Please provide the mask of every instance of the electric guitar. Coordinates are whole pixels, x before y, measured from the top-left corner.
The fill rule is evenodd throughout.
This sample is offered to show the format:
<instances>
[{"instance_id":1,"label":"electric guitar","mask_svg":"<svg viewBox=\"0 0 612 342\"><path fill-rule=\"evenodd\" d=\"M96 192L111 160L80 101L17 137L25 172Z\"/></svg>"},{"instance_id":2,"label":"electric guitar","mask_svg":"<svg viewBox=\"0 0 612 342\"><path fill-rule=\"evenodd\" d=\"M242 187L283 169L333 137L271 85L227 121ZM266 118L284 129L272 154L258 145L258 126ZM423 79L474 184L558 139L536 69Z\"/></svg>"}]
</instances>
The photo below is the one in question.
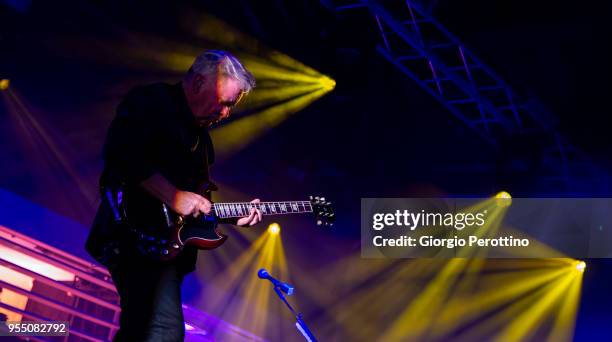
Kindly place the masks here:
<instances>
[{"instance_id":1,"label":"electric guitar","mask_svg":"<svg viewBox=\"0 0 612 342\"><path fill-rule=\"evenodd\" d=\"M199 249L207 250L217 248L226 241L227 235L220 233L217 226L219 219L236 218L249 216L251 207L259 209L263 215L279 215L313 213L318 226L332 226L335 216L331 203L323 197L311 197L305 201L290 201L254 203L246 202L222 203L213 203L210 215L202 215L197 218L191 216L185 217L174 212L165 204L149 195L142 195L137 192L127 193L122 187L113 191L104 189L104 195L111 206L115 219L123 224L133 236L141 253L159 260L171 260L186 246L193 246ZM210 190L204 190L204 196L210 199Z\"/></svg>"}]
</instances>

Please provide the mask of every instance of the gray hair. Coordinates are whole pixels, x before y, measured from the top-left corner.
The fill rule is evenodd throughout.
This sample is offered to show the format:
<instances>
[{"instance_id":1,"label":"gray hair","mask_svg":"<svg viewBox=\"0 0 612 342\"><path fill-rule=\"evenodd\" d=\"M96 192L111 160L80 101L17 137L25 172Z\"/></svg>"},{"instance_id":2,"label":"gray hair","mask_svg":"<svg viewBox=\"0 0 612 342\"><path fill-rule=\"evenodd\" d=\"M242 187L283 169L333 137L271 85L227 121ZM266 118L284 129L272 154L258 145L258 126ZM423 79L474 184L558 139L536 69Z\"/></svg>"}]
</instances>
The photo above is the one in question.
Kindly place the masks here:
<instances>
[{"instance_id":1,"label":"gray hair","mask_svg":"<svg viewBox=\"0 0 612 342\"><path fill-rule=\"evenodd\" d=\"M255 86L255 78L242 64L235 56L228 52L220 50L207 50L196 58L191 67L190 71L204 76L219 73L233 78L241 82L241 90L246 93L250 92Z\"/></svg>"}]
</instances>

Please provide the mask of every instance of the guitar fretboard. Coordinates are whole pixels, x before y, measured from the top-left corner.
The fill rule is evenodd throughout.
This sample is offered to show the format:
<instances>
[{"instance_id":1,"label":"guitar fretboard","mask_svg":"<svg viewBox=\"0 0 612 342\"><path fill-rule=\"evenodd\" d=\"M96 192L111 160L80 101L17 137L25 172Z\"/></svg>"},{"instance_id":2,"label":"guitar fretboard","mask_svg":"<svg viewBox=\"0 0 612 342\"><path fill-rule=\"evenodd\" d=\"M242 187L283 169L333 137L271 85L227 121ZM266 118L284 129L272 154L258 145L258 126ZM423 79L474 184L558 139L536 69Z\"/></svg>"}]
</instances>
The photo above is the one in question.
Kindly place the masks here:
<instances>
[{"instance_id":1,"label":"guitar fretboard","mask_svg":"<svg viewBox=\"0 0 612 342\"><path fill-rule=\"evenodd\" d=\"M313 212L312 206L309 201L287 201L285 202L270 202L252 203L246 202L224 203L214 203L213 206L214 214L219 218L245 217L249 215L251 208L259 208L263 215L270 215L293 214Z\"/></svg>"}]
</instances>

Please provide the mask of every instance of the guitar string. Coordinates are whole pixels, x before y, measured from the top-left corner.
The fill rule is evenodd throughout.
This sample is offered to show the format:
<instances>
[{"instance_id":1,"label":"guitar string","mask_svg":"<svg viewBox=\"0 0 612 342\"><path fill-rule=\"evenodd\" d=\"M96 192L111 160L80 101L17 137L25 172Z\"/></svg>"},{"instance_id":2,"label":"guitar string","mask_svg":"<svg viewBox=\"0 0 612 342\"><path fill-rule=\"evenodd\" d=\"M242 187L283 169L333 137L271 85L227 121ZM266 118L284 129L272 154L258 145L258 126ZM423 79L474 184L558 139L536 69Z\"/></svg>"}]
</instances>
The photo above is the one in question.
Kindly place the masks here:
<instances>
[{"instance_id":1,"label":"guitar string","mask_svg":"<svg viewBox=\"0 0 612 342\"><path fill-rule=\"evenodd\" d=\"M245 217L249 215L248 213L243 215L237 214L233 214L231 209L238 214L239 209L250 209L253 207L257 207L261 209L261 207L268 207L268 209L261 214L266 215L281 215L313 212L312 203L309 201L284 201L282 202L265 202L255 203L245 202L223 203L214 203L213 208L216 215L224 218ZM287 206L292 207L291 204L298 206L297 212L292 209L289 211L283 211L281 205L284 204L286 208ZM269 209L278 206L279 207L278 211ZM299 205L303 205L303 209L299 209ZM306 207L307 204L309 208Z\"/></svg>"}]
</instances>

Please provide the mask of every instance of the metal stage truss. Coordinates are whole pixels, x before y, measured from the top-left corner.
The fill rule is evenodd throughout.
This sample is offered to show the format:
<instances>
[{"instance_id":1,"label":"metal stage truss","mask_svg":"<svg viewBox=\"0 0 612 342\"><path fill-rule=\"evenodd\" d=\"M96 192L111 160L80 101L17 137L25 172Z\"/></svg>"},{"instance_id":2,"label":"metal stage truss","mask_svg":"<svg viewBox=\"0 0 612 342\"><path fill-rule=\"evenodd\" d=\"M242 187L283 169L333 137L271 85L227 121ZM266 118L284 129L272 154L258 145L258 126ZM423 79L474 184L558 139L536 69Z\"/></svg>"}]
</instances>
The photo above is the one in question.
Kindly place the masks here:
<instances>
[{"instance_id":1,"label":"metal stage truss","mask_svg":"<svg viewBox=\"0 0 612 342\"><path fill-rule=\"evenodd\" d=\"M502 144L526 137L539 139L541 146L543 176L555 186L562 186L567 190L570 179L592 183L598 170L586 155L563 138L551 120L552 116L539 106L520 98L506 82L472 52L455 36L425 10L420 2L407 0L376 1L372 0L348 1L320 0L324 6L337 13L360 10L369 12L372 26L376 26L380 34L380 43L376 48L379 53L404 74L408 76L462 122L491 145L497 148Z\"/></svg>"}]
</instances>

